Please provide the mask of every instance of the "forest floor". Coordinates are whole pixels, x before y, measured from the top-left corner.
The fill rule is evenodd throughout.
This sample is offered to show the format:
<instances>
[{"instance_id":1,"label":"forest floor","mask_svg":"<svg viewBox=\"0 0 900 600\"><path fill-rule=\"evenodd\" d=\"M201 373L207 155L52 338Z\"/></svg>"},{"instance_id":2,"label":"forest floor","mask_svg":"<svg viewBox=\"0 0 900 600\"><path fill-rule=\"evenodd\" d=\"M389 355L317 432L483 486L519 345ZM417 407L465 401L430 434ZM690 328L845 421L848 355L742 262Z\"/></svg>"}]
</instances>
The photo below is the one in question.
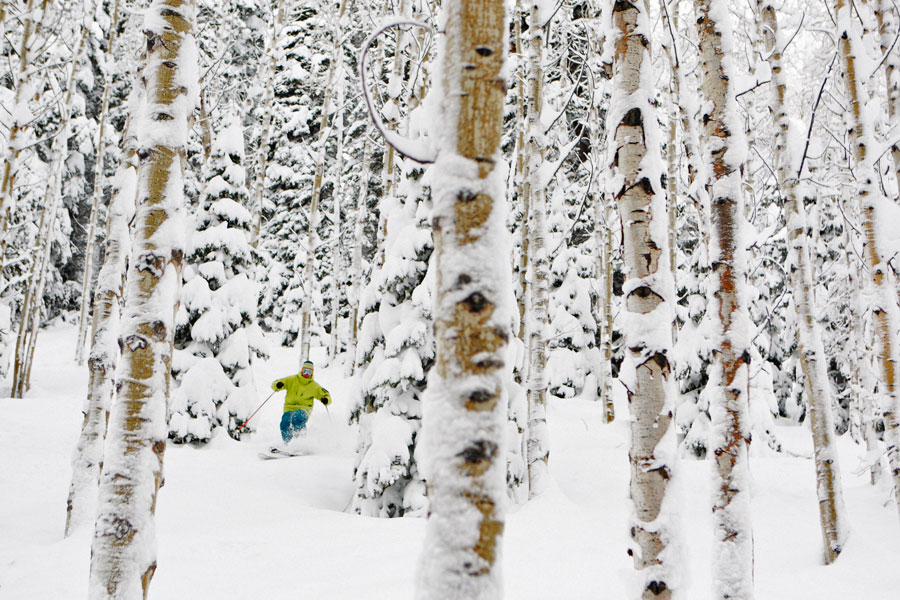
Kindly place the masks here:
<instances>
[{"instance_id":1,"label":"forest floor","mask_svg":"<svg viewBox=\"0 0 900 600\"><path fill-rule=\"evenodd\" d=\"M418 555L425 531L425 519L371 519L345 512L352 495L356 429L347 424L348 406L355 390L354 380L344 380L342 367L317 368L316 380L331 391L334 402L330 412L316 407L304 443L312 455L262 462L256 454L277 441L282 399L273 398L255 419L258 432L240 443L220 434L205 448L169 444L165 457L165 484L159 493L157 515L158 568L150 588L151 599L282 599L302 597L329 600L412 598ZM628 548L628 408L620 397L614 424L603 424L600 405L582 400L550 400L548 416L551 431L550 490L526 505L509 507L502 556L506 599L624 599L633 581ZM71 454L78 436L88 371L73 364L75 329L65 324L41 332L30 392L24 400L0 398L0 600L66 600L86 597L90 557L90 526L63 539ZM900 596L900 519L888 483L871 486L867 473L856 474L863 451L846 436L839 439L843 484L851 531L844 552L833 566L823 566L812 460L809 431L802 427L778 427L780 441L796 455L761 455L752 459L756 597L763 600L897 600ZM683 544L680 550L683 600L704 600L711 594L710 464L686 459L678 464L677 489ZM298 360L294 350L276 347L271 360L258 364L255 372L260 401L266 397L271 379L296 372Z\"/></svg>"}]
</instances>

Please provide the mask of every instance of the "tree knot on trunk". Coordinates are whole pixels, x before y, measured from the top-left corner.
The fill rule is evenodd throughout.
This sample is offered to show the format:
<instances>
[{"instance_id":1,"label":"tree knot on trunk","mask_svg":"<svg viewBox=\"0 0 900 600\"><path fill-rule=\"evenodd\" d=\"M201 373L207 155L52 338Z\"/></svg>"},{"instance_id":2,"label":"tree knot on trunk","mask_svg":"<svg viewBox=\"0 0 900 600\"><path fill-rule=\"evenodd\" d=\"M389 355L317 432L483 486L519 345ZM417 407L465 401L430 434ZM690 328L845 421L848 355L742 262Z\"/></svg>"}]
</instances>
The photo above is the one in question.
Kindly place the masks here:
<instances>
[{"instance_id":1,"label":"tree knot on trunk","mask_svg":"<svg viewBox=\"0 0 900 600\"><path fill-rule=\"evenodd\" d=\"M477 440L456 455L464 460L460 467L467 475L473 477L482 475L491 465L498 451L497 444L489 440Z\"/></svg>"},{"instance_id":2,"label":"tree knot on trunk","mask_svg":"<svg viewBox=\"0 0 900 600\"><path fill-rule=\"evenodd\" d=\"M128 335L124 340L124 345L133 353L145 348L150 344L144 336L136 334ZM121 347L122 340L120 340L120 345Z\"/></svg>"},{"instance_id":3,"label":"tree knot on trunk","mask_svg":"<svg viewBox=\"0 0 900 600\"><path fill-rule=\"evenodd\" d=\"M665 582L659 581L652 581L647 585L646 590L652 593L653 595L658 597L661 596L669 590Z\"/></svg>"},{"instance_id":4,"label":"tree knot on trunk","mask_svg":"<svg viewBox=\"0 0 900 600\"><path fill-rule=\"evenodd\" d=\"M631 109L624 115L622 119L621 124L628 126L643 126L643 118L641 109L636 107Z\"/></svg>"},{"instance_id":5,"label":"tree knot on trunk","mask_svg":"<svg viewBox=\"0 0 900 600\"><path fill-rule=\"evenodd\" d=\"M136 271L149 273L153 278L158 279L162 277L166 263L166 258L151 251L143 254L137 257L135 267Z\"/></svg>"},{"instance_id":6,"label":"tree knot on trunk","mask_svg":"<svg viewBox=\"0 0 900 600\"><path fill-rule=\"evenodd\" d=\"M486 389L479 389L470 393L465 404L466 409L479 411L492 410L496 404L498 397L498 392Z\"/></svg>"}]
</instances>

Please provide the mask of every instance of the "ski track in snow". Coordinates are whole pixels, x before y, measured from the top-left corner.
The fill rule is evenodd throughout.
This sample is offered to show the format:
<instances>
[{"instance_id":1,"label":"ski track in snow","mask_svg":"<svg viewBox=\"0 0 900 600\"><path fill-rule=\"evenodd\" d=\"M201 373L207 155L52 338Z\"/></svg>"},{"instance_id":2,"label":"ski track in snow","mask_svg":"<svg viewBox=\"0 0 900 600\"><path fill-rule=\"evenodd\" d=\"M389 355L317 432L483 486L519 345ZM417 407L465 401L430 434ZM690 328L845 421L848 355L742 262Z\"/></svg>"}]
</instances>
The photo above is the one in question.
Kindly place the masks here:
<instances>
[{"instance_id":1,"label":"ski track in snow","mask_svg":"<svg viewBox=\"0 0 900 600\"><path fill-rule=\"evenodd\" d=\"M297 443L313 455L265 462L256 456L277 441L283 396L272 398L254 419L257 432L239 444L220 432L206 448L168 445L156 519L159 566L150 587L151 599L198 598L410 599L425 522L421 519L376 519L343 512L351 499L356 428L346 425L347 408L355 387L339 367L327 367L318 348L316 378L335 398L329 414L318 404L310 420L308 435ZM603 425L600 405L579 400L550 401L551 486L543 496L521 506L509 506L502 558L507 599L568 599L625 598L632 583L632 564L628 555L628 428L626 403L619 397L616 423ZM75 330L66 324L41 332L31 389L23 400L3 398L0 426L0 600L55 600L86 597L92 532L88 526L63 539L71 456L81 424L81 409L87 386L87 368L73 365ZM751 461L757 599L897 600L900 587L900 522L887 483L871 487L867 474L855 475L861 450L843 435L839 445L850 532L847 546L835 565L823 567L812 460L755 454ZM680 499L687 600L705 600L710 596L710 472L708 463L684 460L678 463ZM296 351L273 345L273 359L255 366L259 402L268 395L271 380L298 370ZM812 443L805 427L778 428L783 444L800 454L811 454Z\"/></svg>"}]
</instances>

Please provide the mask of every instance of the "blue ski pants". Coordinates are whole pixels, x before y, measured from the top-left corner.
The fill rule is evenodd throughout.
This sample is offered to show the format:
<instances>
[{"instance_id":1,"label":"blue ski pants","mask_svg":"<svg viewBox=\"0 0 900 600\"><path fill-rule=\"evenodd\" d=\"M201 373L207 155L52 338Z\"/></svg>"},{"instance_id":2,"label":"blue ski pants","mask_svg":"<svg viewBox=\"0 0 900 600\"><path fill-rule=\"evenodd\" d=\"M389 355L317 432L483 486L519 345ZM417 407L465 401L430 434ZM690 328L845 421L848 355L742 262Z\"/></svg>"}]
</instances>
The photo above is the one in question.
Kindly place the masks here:
<instances>
[{"instance_id":1,"label":"blue ski pants","mask_svg":"<svg viewBox=\"0 0 900 600\"><path fill-rule=\"evenodd\" d=\"M300 410L288 411L283 413L280 425L281 434L284 442L289 443L293 438L298 436L305 429L308 419L308 414L305 410L299 409Z\"/></svg>"}]
</instances>

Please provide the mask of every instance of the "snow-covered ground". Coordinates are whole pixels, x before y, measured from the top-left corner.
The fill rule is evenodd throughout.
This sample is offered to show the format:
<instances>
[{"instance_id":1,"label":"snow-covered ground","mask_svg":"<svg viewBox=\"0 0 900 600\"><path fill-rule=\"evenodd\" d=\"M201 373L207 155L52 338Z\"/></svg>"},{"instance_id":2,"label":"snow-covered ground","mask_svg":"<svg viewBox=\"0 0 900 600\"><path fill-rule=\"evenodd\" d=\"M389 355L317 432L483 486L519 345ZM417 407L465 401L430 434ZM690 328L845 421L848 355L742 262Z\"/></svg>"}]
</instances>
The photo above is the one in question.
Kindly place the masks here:
<instances>
[{"instance_id":1,"label":"snow-covered ground","mask_svg":"<svg viewBox=\"0 0 900 600\"><path fill-rule=\"evenodd\" d=\"M306 443L313 455L265 462L256 454L277 440L281 401L272 399L256 418L259 433L239 444L221 434L206 449L169 445L165 458L165 485L159 494L157 515L158 569L150 587L150 598L241 599L247 598L412 599L414 574L425 525L424 519L374 519L344 512L351 498L356 429L346 424L347 406L355 387L338 368L317 368L316 379L331 391L335 401L329 415L319 405L311 417ZM552 486L545 495L523 506L510 507L502 554L507 599L625 599L632 570L627 551L629 515L626 405L618 402L616 423L602 424L600 406L580 400L550 401ZM0 600L52 600L85 598L89 565L90 527L63 540L70 457L79 431L87 373L72 362L75 330L63 325L41 332L30 392L24 400L0 398ZM756 596L760 600L897 600L900 596L900 519L888 485L870 486L867 474L855 475L862 451L846 438L840 440L844 490L852 535L836 565L822 566L812 460L790 456L757 457L752 461ZM710 519L709 464L684 460L679 467L686 600L704 600L710 596ZM298 359L294 350L276 348L273 358L256 369L260 401L267 396L269 381L296 371ZM780 428L778 433L785 445L799 455L811 454L810 434L803 428Z\"/></svg>"}]
</instances>

